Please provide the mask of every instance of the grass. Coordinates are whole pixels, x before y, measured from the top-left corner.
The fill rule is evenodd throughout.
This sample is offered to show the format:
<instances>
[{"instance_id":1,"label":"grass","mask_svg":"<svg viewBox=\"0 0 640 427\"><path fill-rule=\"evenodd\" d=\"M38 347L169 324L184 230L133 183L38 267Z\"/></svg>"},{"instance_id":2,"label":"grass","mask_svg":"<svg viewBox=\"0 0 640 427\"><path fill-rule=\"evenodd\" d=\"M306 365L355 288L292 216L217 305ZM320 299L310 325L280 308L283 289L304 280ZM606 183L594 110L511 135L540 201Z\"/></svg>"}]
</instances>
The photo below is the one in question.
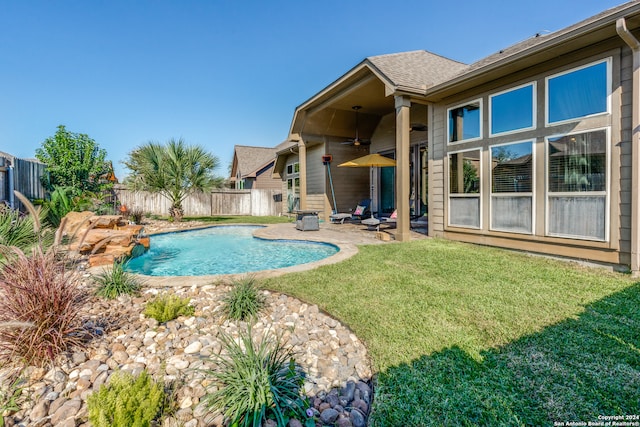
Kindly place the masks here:
<instances>
[{"instance_id":1,"label":"grass","mask_svg":"<svg viewBox=\"0 0 640 427\"><path fill-rule=\"evenodd\" d=\"M113 265L102 270L102 272L94 276L94 281L97 285L96 294L101 297L109 299L113 299L123 294L133 295L139 292L141 285L138 280L133 274L129 273L125 270L126 261L115 261Z\"/></svg>"},{"instance_id":2,"label":"grass","mask_svg":"<svg viewBox=\"0 0 640 427\"><path fill-rule=\"evenodd\" d=\"M549 425L556 421L597 421L597 415L634 414L640 402L640 287L628 276L501 250L436 239L429 239L402 244L361 246L359 255L341 263L267 280L263 285L316 304L348 325L367 345L378 379L371 426L403 425L410 426L439 425Z\"/></svg>"}]
</instances>

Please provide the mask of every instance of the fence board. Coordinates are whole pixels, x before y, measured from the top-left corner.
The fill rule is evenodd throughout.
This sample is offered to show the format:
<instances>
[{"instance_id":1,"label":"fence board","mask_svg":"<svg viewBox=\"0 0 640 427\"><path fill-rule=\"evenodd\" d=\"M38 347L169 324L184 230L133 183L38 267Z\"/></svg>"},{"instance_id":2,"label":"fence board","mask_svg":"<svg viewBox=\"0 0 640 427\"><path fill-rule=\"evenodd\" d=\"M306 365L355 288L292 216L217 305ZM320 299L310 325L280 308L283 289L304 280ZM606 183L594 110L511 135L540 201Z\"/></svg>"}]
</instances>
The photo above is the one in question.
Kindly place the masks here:
<instances>
[{"instance_id":1,"label":"fence board","mask_svg":"<svg viewBox=\"0 0 640 427\"><path fill-rule=\"evenodd\" d=\"M234 190L219 189L208 193L195 193L189 196L183 203L185 216L243 215L251 216L279 216L282 211L282 199L281 190L264 189ZM169 211L170 204L167 198L157 193L139 192L132 191L123 186L116 186L115 191L118 201L131 209L141 209L146 213L167 216Z\"/></svg>"}]
</instances>

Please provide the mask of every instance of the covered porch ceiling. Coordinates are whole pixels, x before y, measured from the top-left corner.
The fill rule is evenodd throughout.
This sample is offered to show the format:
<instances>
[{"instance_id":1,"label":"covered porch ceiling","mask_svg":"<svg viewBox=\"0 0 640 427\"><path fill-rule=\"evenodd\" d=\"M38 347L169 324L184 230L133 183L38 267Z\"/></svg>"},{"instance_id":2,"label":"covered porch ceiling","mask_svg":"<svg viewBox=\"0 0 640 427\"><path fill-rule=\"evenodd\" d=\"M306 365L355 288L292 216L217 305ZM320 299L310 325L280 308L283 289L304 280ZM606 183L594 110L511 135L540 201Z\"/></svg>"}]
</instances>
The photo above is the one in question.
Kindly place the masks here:
<instances>
[{"instance_id":1,"label":"covered porch ceiling","mask_svg":"<svg viewBox=\"0 0 640 427\"><path fill-rule=\"evenodd\" d=\"M357 120L358 136L362 139L370 139L380 120L383 116L394 112L394 96L387 96L385 82L366 65L362 66L333 84L297 108L291 126L290 133L299 135L306 141L311 143L325 141L346 141L355 137L356 127L356 113L353 107L358 106Z\"/></svg>"}]
</instances>

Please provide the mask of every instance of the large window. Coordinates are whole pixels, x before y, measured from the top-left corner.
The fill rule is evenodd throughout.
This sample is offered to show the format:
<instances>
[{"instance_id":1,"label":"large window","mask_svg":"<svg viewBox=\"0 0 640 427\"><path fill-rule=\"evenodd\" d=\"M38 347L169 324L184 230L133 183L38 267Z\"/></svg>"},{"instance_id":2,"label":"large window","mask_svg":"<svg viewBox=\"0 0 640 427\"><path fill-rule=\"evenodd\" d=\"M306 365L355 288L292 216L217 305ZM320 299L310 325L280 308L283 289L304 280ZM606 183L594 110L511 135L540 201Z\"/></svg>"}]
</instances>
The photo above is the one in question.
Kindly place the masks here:
<instances>
[{"instance_id":1,"label":"large window","mask_svg":"<svg viewBox=\"0 0 640 427\"><path fill-rule=\"evenodd\" d=\"M287 199L288 207L289 211L299 208L299 200L300 196L299 193L300 187L299 168L299 164L300 163L297 162L287 165Z\"/></svg>"},{"instance_id":2,"label":"large window","mask_svg":"<svg viewBox=\"0 0 640 427\"><path fill-rule=\"evenodd\" d=\"M449 143L461 142L462 141L477 139L482 136L481 118L482 100L477 100L454 108L448 109L448 139Z\"/></svg>"},{"instance_id":3,"label":"large window","mask_svg":"<svg viewBox=\"0 0 640 427\"><path fill-rule=\"evenodd\" d=\"M451 153L449 155L449 224L453 226L480 228L480 196L481 184L480 150L472 150L463 152Z\"/></svg>"},{"instance_id":4,"label":"large window","mask_svg":"<svg viewBox=\"0 0 640 427\"><path fill-rule=\"evenodd\" d=\"M533 141L528 141L495 146L491 147L491 230L524 233L532 233L533 215Z\"/></svg>"},{"instance_id":5,"label":"large window","mask_svg":"<svg viewBox=\"0 0 640 427\"><path fill-rule=\"evenodd\" d=\"M548 207L547 234L555 236L599 240L606 240L608 151L608 134L606 129L547 138L547 159Z\"/></svg>"},{"instance_id":6,"label":"large window","mask_svg":"<svg viewBox=\"0 0 640 427\"><path fill-rule=\"evenodd\" d=\"M609 112L608 98L611 85L609 60L605 60L563 73L546 78L547 108L547 124L553 124L573 120L589 116Z\"/></svg>"},{"instance_id":7,"label":"large window","mask_svg":"<svg viewBox=\"0 0 640 427\"><path fill-rule=\"evenodd\" d=\"M499 134L525 130L534 128L535 122L535 85L534 83L512 89L490 96L489 100L490 122L490 132L491 136Z\"/></svg>"}]
</instances>

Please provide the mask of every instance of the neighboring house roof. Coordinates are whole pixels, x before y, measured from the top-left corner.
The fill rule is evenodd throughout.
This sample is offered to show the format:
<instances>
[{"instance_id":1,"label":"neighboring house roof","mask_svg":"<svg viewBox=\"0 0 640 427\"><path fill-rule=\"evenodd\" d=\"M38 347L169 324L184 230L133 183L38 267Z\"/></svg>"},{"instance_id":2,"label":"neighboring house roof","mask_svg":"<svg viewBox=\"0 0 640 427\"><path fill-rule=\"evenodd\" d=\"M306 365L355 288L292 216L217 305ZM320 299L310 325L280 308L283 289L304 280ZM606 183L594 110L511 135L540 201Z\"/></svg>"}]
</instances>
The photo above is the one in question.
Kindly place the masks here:
<instances>
[{"instance_id":1,"label":"neighboring house roof","mask_svg":"<svg viewBox=\"0 0 640 427\"><path fill-rule=\"evenodd\" d=\"M413 51L368 57L364 62L368 63L383 75L389 83L397 89L402 89L416 91L423 91L427 88L442 82L467 69L468 65L447 58L424 50Z\"/></svg>"},{"instance_id":2,"label":"neighboring house roof","mask_svg":"<svg viewBox=\"0 0 640 427\"><path fill-rule=\"evenodd\" d=\"M276 148L236 145L234 148L234 165L240 173L242 178L255 178L257 172L267 166L275 160ZM231 178L235 178L234 170Z\"/></svg>"}]
</instances>

